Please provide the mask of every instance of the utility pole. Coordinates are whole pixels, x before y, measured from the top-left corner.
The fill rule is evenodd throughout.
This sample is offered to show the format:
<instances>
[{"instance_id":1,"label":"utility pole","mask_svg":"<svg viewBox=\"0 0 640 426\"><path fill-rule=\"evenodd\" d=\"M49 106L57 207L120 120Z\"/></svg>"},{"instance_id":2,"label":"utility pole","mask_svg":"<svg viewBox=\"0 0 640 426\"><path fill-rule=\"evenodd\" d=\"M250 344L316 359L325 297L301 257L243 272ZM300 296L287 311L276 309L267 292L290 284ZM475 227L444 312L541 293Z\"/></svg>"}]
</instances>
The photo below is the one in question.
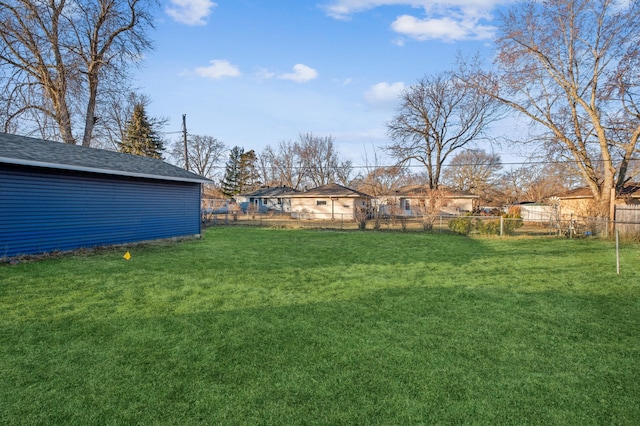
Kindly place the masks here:
<instances>
[{"instance_id":1,"label":"utility pole","mask_svg":"<svg viewBox=\"0 0 640 426\"><path fill-rule=\"evenodd\" d=\"M183 114L182 118L183 126L183 140L184 150L185 166L185 170L189 171L188 149L187 146L187 137L186 118L186 114Z\"/></svg>"}]
</instances>

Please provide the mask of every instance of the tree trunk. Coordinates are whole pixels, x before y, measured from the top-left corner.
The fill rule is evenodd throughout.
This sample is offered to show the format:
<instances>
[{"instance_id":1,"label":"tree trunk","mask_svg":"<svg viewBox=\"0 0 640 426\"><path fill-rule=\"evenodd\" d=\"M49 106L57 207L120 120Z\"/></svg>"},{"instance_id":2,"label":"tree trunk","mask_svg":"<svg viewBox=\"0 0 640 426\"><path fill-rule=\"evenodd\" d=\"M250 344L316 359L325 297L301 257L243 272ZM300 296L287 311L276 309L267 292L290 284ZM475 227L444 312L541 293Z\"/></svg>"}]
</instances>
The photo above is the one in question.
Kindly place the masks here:
<instances>
[{"instance_id":1,"label":"tree trunk","mask_svg":"<svg viewBox=\"0 0 640 426\"><path fill-rule=\"evenodd\" d=\"M98 79L97 72L90 72L88 75L89 95L85 117L85 125L82 143L82 146L90 148L93 130L97 120L95 114L97 93L98 91Z\"/></svg>"}]
</instances>

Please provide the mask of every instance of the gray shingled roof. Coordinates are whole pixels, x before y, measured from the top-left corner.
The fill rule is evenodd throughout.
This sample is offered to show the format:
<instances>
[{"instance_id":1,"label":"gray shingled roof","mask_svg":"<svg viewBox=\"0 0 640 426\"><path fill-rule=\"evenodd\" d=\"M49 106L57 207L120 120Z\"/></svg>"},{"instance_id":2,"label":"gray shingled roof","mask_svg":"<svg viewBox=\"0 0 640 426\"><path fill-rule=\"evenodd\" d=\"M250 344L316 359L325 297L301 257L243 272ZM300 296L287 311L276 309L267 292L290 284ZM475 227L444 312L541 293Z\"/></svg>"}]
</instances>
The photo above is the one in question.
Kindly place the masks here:
<instances>
[{"instance_id":1,"label":"gray shingled roof","mask_svg":"<svg viewBox=\"0 0 640 426\"><path fill-rule=\"evenodd\" d=\"M307 190L307 191L293 193L284 195L284 197L293 198L329 197L354 198L364 197L366 198L370 196L363 193L334 183L330 183L322 186Z\"/></svg>"},{"instance_id":2,"label":"gray shingled roof","mask_svg":"<svg viewBox=\"0 0 640 426\"><path fill-rule=\"evenodd\" d=\"M94 148L89 148L10 134L0 133L0 163L56 169L79 171L113 175L148 178L153 179L203 183L213 183L210 180L180 168L156 159Z\"/></svg>"},{"instance_id":3,"label":"gray shingled roof","mask_svg":"<svg viewBox=\"0 0 640 426\"><path fill-rule=\"evenodd\" d=\"M257 198L268 197L274 197L281 196L282 194L299 192L292 188L284 186L277 186L275 187L269 187L261 188L257 190L251 192L240 194L238 195L245 197L253 197Z\"/></svg>"}]
</instances>

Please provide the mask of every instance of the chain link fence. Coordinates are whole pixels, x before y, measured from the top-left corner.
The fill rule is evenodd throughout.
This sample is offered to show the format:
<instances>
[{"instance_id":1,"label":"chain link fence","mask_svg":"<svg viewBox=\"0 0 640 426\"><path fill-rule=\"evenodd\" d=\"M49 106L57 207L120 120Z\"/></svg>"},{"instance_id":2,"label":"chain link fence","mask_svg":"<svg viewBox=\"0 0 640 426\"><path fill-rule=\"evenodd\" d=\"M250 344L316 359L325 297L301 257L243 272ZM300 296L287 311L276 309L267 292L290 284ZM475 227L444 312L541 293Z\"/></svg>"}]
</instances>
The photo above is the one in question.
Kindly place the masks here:
<instances>
[{"instance_id":1,"label":"chain link fence","mask_svg":"<svg viewBox=\"0 0 640 426\"><path fill-rule=\"evenodd\" d=\"M633 238L640 235L640 223L612 223L607 218L587 217L577 217L564 220L525 220L518 218L495 216L452 216L444 215L422 216L384 215L376 217L356 218L350 215L303 212L288 213L272 212L267 213L232 211L203 211L202 219L205 226L249 226L281 228L354 230L363 228L369 230L419 232L448 233L482 236L528 236L578 238L607 237L617 228L626 230L624 235Z\"/></svg>"}]
</instances>

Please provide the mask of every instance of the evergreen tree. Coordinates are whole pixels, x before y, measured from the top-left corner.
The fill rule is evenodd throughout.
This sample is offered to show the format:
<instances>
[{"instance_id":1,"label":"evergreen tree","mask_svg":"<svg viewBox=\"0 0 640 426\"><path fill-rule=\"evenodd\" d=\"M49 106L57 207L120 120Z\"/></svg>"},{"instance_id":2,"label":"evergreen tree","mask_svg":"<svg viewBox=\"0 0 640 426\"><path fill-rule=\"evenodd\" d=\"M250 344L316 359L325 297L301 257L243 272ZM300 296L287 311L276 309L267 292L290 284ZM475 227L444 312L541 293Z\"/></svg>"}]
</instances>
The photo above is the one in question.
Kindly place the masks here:
<instances>
[{"instance_id":1,"label":"evergreen tree","mask_svg":"<svg viewBox=\"0 0 640 426\"><path fill-rule=\"evenodd\" d=\"M132 116L127 125L124 138L120 145L120 152L160 159L162 159L162 152L164 148L161 138L153 128L152 122L148 118L145 109L144 104L138 102L134 107Z\"/></svg>"},{"instance_id":2,"label":"evergreen tree","mask_svg":"<svg viewBox=\"0 0 640 426\"><path fill-rule=\"evenodd\" d=\"M240 155L240 180L239 178L240 193L242 193L254 190L260 187L261 183L259 174L256 166L257 158L254 149Z\"/></svg>"},{"instance_id":3,"label":"evergreen tree","mask_svg":"<svg viewBox=\"0 0 640 426\"><path fill-rule=\"evenodd\" d=\"M221 191L225 197L230 198L242 192L241 183L241 159L244 152L243 148L236 146L230 151L229 158L226 164L225 174L221 182Z\"/></svg>"}]
</instances>

